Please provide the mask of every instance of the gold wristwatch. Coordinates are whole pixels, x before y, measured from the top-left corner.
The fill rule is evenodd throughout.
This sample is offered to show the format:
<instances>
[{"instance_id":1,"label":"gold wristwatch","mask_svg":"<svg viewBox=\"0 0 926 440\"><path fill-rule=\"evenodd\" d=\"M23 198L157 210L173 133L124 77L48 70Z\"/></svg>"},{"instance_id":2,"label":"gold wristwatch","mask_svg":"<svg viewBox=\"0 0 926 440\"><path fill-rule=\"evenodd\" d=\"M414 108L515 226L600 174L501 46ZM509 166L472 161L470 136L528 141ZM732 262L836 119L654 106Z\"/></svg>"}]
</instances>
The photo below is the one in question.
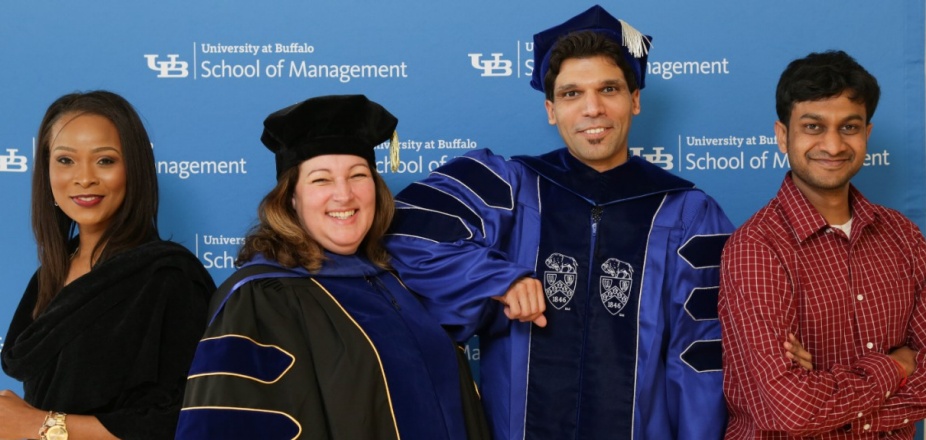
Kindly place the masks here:
<instances>
[{"instance_id":1,"label":"gold wristwatch","mask_svg":"<svg viewBox=\"0 0 926 440\"><path fill-rule=\"evenodd\" d=\"M55 412L52 417L46 417L46 424L44 432L41 436L41 440L68 440L68 432L66 428L66 413Z\"/></svg>"}]
</instances>

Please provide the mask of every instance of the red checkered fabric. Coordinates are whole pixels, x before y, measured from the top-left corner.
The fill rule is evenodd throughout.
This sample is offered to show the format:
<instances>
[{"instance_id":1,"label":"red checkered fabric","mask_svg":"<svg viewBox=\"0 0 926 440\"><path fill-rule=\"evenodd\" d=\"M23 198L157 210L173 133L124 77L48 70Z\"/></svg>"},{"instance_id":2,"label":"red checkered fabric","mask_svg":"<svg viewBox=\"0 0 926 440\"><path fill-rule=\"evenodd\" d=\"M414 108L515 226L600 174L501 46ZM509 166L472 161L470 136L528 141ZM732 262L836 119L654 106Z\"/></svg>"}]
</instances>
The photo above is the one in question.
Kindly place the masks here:
<instances>
[{"instance_id":1,"label":"red checkered fabric","mask_svg":"<svg viewBox=\"0 0 926 440\"><path fill-rule=\"evenodd\" d=\"M776 197L735 232L726 245L722 260L719 311L723 334L724 390L730 413L726 439L794 439L812 436L819 439L913 439L916 420L926 417L926 350L926 296L926 241L916 226L898 212L870 203L853 187L849 190L853 216L851 235L829 226L787 176ZM918 367L901 389L898 367L885 353L904 344L919 350ZM785 357L783 342L793 332L813 357L814 371L807 371Z\"/></svg>"}]
</instances>

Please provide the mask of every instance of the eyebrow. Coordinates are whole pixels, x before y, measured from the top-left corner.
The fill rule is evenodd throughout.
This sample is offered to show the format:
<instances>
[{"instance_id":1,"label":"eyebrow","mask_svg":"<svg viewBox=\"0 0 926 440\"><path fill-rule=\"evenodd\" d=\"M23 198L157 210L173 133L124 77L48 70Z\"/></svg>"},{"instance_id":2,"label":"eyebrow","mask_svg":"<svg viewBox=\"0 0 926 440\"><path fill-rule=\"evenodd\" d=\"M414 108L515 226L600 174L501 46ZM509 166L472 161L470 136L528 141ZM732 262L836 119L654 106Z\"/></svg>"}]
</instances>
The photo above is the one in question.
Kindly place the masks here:
<instances>
[{"instance_id":1,"label":"eyebrow","mask_svg":"<svg viewBox=\"0 0 926 440\"><path fill-rule=\"evenodd\" d=\"M798 118L801 119L822 120L825 118L821 115L816 113L805 113ZM841 120L841 122L850 121L856 121L854 120L864 121L865 118L858 114L853 114L846 117Z\"/></svg>"},{"instance_id":2,"label":"eyebrow","mask_svg":"<svg viewBox=\"0 0 926 440\"><path fill-rule=\"evenodd\" d=\"M113 146L101 146L103 147L98 147L91 150L91 153L98 153L102 151L111 150L121 154L120 150ZM61 146L56 146L51 149L53 151L62 150L70 152L76 152L78 149L64 145L59 145Z\"/></svg>"},{"instance_id":3,"label":"eyebrow","mask_svg":"<svg viewBox=\"0 0 926 440\"><path fill-rule=\"evenodd\" d=\"M332 170L329 168L316 168L308 171L305 175L310 175L316 172L325 172L332 173ZM365 161L362 163L357 163L349 167L347 171L353 171L356 167L361 167L365 169L370 169L367 163Z\"/></svg>"},{"instance_id":4,"label":"eyebrow","mask_svg":"<svg viewBox=\"0 0 926 440\"><path fill-rule=\"evenodd\" d=\"M600 82L596 87L617 86L622 86L626 87L627 85L626 81L624 81L614 78L616 79L608 79ZM555 92L559 92L572 89L579 87L577 83L567 83L555 88Z\"/></svg>"}]
</instances>

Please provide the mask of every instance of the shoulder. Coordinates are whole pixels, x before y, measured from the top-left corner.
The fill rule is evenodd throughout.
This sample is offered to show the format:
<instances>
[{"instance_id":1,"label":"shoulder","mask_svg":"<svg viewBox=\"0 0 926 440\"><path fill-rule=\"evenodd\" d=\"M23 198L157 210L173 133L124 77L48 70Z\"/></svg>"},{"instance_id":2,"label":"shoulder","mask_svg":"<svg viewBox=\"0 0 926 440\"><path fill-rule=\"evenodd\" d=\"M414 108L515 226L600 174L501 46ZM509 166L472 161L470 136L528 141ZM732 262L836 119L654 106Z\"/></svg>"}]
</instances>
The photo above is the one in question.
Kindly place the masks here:
<instances>
[{"instance_id":1,"label":"shoulder","mask_svg":"<svg viewBox=\"0 0 926 440\"><path fill-rule=\"evenodd\" d=\"M185 247L173 241L159 240L147 243L133 251L138 259L147 261L148 266L153 272L174 271L179 271L191 278L199 280L208 278L209 283L213 283L211 277L196 256Z\"/></svg>"},{"instance_id":2,"label":"shoulder","mask_svg":"<svg viewBox=\"0 0 926 440\"><path fill-rule=\"evenodd\" d=\"M879 222L888 226L905 229L905 230L914 231L919 235L919 228L913 221L897 210L880 205L872 204L872 208L875 215Z\"/></svg>"},{"instance_id":3,"label":"shoulder","mask_svg":"<svg viewBox=\"0 0 926 440\"><path fill-rule=\"evenodd\" d=\"M457 157L433 171L432 176L445 176L467 185L478 185L484 182L488 185L498 181L509 182L513 171L522 167L515 162L511 161L505 157L494 153L488 149L478 149Z\"/></svg>"},{"instance_id":4,"label":"shoulder","mask_svg":"<svg viewBox=\"0 0 926 440\"><path fill-rule=\"evenodd\" d=\"M493 152L488 149L478 149L454 158L431 172L427 177L418 183L428 186L441 187L451 187L459 185L473 189L484 188L491 188L497 185L508 186L510 181L513 170L524 168L521 165ZM413 184L399 193L399 197L417 184Z\"/></svg>"},{"instance_id":5,"label":"shoulder","mask_svg":"<svg viewBox=\"0 0 926 440\"><path fill-rule=\"evenodd\" d=\"M166 240L156 240L144 244L133 250L136 258L149 260L153 264L157 266L174 266L178 267L197 266L201 266L195 255L185 247L175 242Z\"/></svg>"},{"instance_id":6,"label":"shoulder","mask_svg":"<svg viewBox=\"0 0 926 440\"><path fill-rule=\"evenodd\" d=\"M915 223L899 211L879 205L871 205L874 213L874 225L879 229L885 232L886 236L905 242L907 246L917 246L922 245L925 240L921 231Z\"/></svg>"},{"instance_id":7,"label":"shoulder","mask_svg":"<svg viewBox=\"0 0 926 440\"><path fill-rule=\"evenodd\" d=\"M684 209L698 211L708 209L721 209L715 199L699 188L691 187L693 188L682 188L668 193L668 197L673 198L678 198L684 201Z\"/></svg>"},{"instance_id":8,"label":"shoulder","mask_svg":"<svg viewBox=\"0 0 926 440\"><path fill-rule=\"evenodd\" d=\"M293 294L300 291L318 291L322 289L314 278L310 277L292 277L270 276L249 280L243 284L239 290L245 291L254 294L279 297Z\"/></svg>"},{"instance_id":9,"label":"shoulder","mask_svg":"<svg viewBox=\"0 0 926 440\"><path fill-rule=\"evenodd\" d=\"M139 287L139 294L147 292L173 298L203 298L204 303L215 290L215 285L211 276L195 256L187 248L170 241L157 240L146 243L116 256L105 263L106 267L101 267L100 275L115 281L122 279L129 283L136 283Z\"/></svg>"},{"instance_id":10,"label":"shoulder","mask_svg":"<svg viewBox=\"0 0 926 440\"><path fill-rule=\"evenodd\" d=\"M197 266L202 267L197 258L185 247L172 241L160 240L152 240L117 254L101 264L101 267L114 268L118 267L136 269L154 269L165 267L195 268Z\"/></svg>"},{"instance_id":11,"label":"shoulder","mask_svg":"<svg viewBox=\"0 0 926 440\"><path fill-rule=\"evenodd\" d=\"M779 205L773 200L754 214L732 233L724 250L725 258L730 254L734 254L748 248L765 247L771 248L776 247L774 243L777 239L791 235L785 226L784 220L778 209Z\"/></svg>"},{"instance_id":12,"label":"shoulder","mask_svg":"<svg viewBox=\"0 0 926 440\"><path fill-rule=\"evenodd\" d=\"M702 234L710 232L727 236L735 229L722 208L716 200L698 188L681 188L666 192L660 216L655 220L658 225L675 225L687 231ZM653 196L663 196L659 192Z\"/></svg>"},{"instance_id":13,"label":"shoulder","mask_svg":"<svg viewBox=\"0 0 926 440\"><path fill-rule=\"evenodd\" d=\"M471 166L477 165L494 168L503 168L511 165L511 162L505 157L495 153L490 149L484 148L471 151L454 159L454 160L449 163L458 162L467 163Z\"/></svg>"},{"instance_id":14,"label":"shoulder","mask_svg":"<svg viewBox=\"0 0 926 440\"><path fill-rule=\"evenodd\" d=\"M466 237L471 235L466 223L478 225L484 223L478 212L509 212L514 209L516 190L518 186L517 170L523 167L487 150L476 150L456 158L435 170L425 179L411 184L396 195L397 209L391 232L403 235L419 235L423 228L428 231L424 236L445 237Z\"/></svg>"},{"instance_id":15,"label":"shoulder","mask_svg":"<svg viewBox=\"0 0 926 440\"><path fill-rule=\"evenodd\" d=\"M638 168L643 175L651 181L659 182L662 186L686 189L695 189L695 183L671 173L663 168L652 163L638 156L634 156L628 159L627 163L633 167Z\"/></svg>"},{"instance_id":16,"label":"shoulder","mask_svg":"<svg viewBox=\"0 0 926 440\"><path fill-rule=\"evenodd\" d=\"M245 310L261 306L287 308L299 302L298 296L303 292L315 292L319 290L318 284L312 278L274 266L264 265L252 265L240 269L222 283L213 297L210 306L210 316L214 315L226 308L230 304L243 303Z\"/></svg>"}]
</instances>

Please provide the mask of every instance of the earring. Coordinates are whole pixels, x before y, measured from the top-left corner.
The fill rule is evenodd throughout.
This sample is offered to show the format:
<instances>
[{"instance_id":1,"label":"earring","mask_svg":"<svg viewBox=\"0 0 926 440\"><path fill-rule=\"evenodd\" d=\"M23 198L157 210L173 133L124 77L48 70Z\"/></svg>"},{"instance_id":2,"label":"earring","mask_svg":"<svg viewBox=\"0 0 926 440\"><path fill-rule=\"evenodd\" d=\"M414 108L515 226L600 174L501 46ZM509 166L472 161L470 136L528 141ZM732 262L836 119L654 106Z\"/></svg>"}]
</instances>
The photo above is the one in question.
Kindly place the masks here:
<instances>
[{"instance_id":1,"label":"earring","mask_svg":"<svg viewBox=\"0 0 926 440\"><path fill-rule=\"evenodd\" d=\"M54 204L53 205L56 207L57 207L59 206L56 201L52 203Z\"/></svg>"}]
</instances>

